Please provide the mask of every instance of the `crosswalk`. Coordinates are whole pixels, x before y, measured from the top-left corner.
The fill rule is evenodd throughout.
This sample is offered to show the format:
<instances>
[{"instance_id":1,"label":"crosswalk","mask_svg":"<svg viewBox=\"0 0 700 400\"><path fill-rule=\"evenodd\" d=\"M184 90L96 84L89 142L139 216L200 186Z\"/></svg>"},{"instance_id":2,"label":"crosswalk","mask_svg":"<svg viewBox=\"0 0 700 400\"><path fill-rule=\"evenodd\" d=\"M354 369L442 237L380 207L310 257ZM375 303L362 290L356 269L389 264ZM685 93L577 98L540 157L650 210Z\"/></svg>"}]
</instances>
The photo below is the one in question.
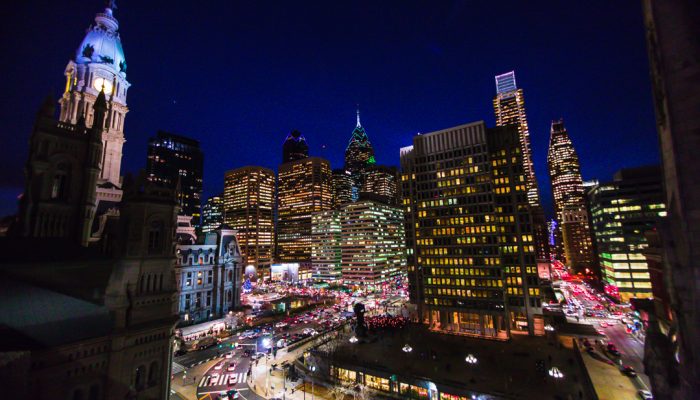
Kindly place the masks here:
<instances>
[{"instance_id":1,"label":"crosswalk","mask_svg":"<svg viewBox=\"0 0 700 400\"><path fill-rule=\"evenodd\" d=\"M214 374L205 376L199 383L198 387L205 388L211 386L230 386L235 385L239 383L244 383L246 378L246 373L240 372L242 373L220 374L222 375Z\"/></svg>"},{"instance_id":2,"label":"crosswalk","mask_svg":"<svg viewBox=\"0 0 700 400\"><path fill-rule=\"evenodd\" d=\"M174 362L172 364L172 374L174 375L179 373L185 370L186 368L182 365L178 363Z\"/></svg>"}]
</instances>

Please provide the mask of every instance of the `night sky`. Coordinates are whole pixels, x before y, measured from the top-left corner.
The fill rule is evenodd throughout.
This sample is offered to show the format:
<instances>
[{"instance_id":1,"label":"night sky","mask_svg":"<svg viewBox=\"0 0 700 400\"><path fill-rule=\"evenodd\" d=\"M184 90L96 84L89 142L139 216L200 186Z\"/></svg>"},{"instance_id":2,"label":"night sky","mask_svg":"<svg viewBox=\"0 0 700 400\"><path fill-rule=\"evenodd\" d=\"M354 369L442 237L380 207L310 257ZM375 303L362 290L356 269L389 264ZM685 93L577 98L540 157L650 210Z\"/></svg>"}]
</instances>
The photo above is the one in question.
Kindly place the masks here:
<instances>
[{"instance_id":1,"label":"night sky","mask_svg":"<svg viewBox=\"0 0 700 400\"><path fill-rule=\"evenodd\" d=\"M276 170L281 158L281 145L288 132L296 128L305 135L312 155L328 158L334 168L342 166L345 147L355 124L355 107L360 104L362 122L375 148L377 163L398 165L400 147L410 145L416 132L427 132L478 120L494 125L492 99L495 93L494 75L515 69L519 87L524 89L536 170L546 208L552 205L546 163L550 120L563 117L581 160L584 179L609 180L617 169L659 162L640 1L636 0L570 2L566 1L274 1L119 1L116 12L128 67L129 89L122 174L145 167L147 140L160 128L200 140L205 153L204 197L222 192L224 171L246 165L262 165ZM23 186L23 167L35 114L44 97L50 93L58 100L64 84L63 70L82 40L84 32L104 3L98 0L24 1L2 3L0 31L0 133L3 156L0 160L0 215L13 213Z\"/></svg>"}]
</instances>

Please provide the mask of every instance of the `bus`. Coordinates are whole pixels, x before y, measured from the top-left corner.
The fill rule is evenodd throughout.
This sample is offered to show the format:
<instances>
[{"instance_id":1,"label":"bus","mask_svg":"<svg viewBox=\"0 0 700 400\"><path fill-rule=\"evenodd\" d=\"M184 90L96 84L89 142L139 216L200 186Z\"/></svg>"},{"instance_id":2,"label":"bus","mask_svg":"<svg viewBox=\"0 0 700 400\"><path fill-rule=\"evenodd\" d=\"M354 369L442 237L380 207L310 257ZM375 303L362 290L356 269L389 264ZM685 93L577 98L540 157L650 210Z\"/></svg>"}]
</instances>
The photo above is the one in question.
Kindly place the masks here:
<instances>
[{"instance_id":1,"label":"bus","mask_svg":"<svg viewBox=\"0 0 700 400\"><path fill-rule=\"evenodd\" d=\"M194 341L192 345L192 350L201 350L216 345L218 342L216 338L212 336L207 336L205 337Z\"/></svg>"}]
</instances>

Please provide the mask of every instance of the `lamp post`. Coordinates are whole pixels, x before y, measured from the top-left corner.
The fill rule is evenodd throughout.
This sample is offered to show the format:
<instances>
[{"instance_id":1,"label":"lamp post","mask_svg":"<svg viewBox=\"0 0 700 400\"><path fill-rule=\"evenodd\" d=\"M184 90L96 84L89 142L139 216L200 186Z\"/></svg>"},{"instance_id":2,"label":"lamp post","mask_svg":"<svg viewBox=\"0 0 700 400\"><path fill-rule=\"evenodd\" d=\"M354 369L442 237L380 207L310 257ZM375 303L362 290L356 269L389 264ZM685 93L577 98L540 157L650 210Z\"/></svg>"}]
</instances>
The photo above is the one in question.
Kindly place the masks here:
<instances>
[{"instance_id":1,"label":"lamp post","mask_svg":"<svg viewBox=\"0 0 700 400\"><path fill-rule=\"evenodd\" d=\"M465 359L465 361L469 364L473 365L477 364L478 360L474 355L470 353L470 355L469 353Z\"/></svg>"},{"instance_id":2,"label":"lamp post","mask_svg":"<svg viewBox=\"0 0 700 400\"><path fill-rule=\"evenodd\" d=\"M312 400L314 400L314 383L313 376L311 377L312 389ZM311 365L310 369L313 375L313 372L314 374L316 370L316 366L312 365Z\"/></svg>"}]
</instances>

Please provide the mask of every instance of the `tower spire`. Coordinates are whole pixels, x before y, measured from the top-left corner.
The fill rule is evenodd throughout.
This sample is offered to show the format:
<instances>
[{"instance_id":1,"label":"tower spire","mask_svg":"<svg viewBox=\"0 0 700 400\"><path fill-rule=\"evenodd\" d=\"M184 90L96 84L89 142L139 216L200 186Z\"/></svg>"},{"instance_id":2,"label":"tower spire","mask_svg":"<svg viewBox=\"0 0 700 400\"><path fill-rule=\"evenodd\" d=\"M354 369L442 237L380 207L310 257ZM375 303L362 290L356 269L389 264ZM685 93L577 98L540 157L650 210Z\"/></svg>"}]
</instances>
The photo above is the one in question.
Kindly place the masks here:
<instances>
[{"instance_id":1,"label":"tower spire","mask_svg":"<svg viewBox=\"0 0 700 400\"><path fill-rule=\"evenodd\" d=\"M359 105L358 103L356 112L357 116L357 127L359 127L361 126L360 119L360 114Z\"/></svg>"}]
</instances>

